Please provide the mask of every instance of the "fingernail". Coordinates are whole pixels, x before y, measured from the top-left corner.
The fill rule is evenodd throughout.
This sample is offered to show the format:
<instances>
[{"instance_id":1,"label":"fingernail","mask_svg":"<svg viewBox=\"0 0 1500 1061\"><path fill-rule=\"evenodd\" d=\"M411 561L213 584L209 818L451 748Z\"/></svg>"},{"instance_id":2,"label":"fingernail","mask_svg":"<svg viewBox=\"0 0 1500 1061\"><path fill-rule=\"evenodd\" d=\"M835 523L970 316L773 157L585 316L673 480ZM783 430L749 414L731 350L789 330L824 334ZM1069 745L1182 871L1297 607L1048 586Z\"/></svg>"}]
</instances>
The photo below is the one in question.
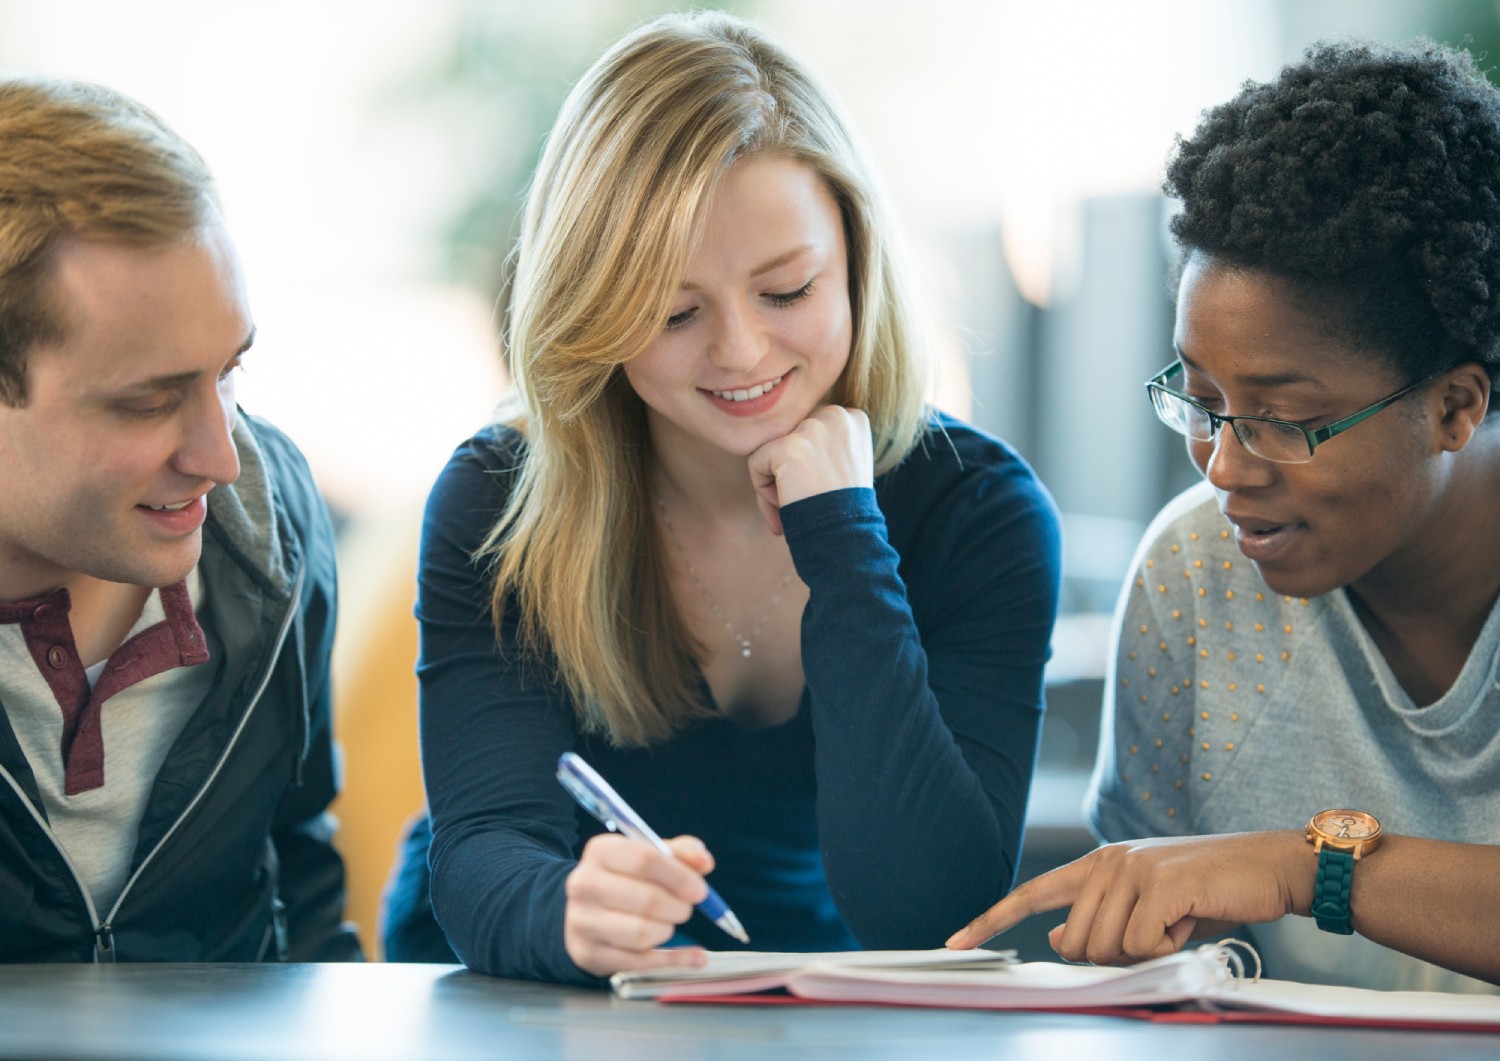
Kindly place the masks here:
<instances>
[{"instance_id":1,"label":"fingernail","mask_svg":"<svg viewBox=\"0 0 1500 1061\"><path fill-rule=\"evenodd\" d=\"M945 942L944 946L949 948L964 935L964 931L960 930L948 938Z\"/></svg>"}]
</instances>

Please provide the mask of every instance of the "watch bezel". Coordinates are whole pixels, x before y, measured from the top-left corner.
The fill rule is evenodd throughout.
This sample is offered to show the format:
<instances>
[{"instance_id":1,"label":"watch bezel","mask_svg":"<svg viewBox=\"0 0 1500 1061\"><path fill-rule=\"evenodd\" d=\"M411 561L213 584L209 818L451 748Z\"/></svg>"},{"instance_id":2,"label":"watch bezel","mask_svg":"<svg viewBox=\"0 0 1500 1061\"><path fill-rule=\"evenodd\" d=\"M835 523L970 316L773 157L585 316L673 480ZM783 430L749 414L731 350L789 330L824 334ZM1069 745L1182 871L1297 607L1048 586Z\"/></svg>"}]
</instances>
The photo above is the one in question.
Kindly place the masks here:
<instances>
[{"instance_id":1,"label":"watch bezel","mask_svg":"<svg viewBox=\"0 0 1500 1061\"><path fill-rule=\"evenodd\" d=\"M1377 848L1383 836L1383 828L1379 820L1369 813L1350 808L1334 808L1318 812L1310 820L1305 831L1306 839L1313 845L1314 853L1319 853L1325 847L1335 850L1350 852L1356 860ZM1359 819L1369 827L1369 835L1358 838L1344 838L1324 828L1320 823L1327 820L1331 816L1347 816Z\"/></svg>"}]
</instances>

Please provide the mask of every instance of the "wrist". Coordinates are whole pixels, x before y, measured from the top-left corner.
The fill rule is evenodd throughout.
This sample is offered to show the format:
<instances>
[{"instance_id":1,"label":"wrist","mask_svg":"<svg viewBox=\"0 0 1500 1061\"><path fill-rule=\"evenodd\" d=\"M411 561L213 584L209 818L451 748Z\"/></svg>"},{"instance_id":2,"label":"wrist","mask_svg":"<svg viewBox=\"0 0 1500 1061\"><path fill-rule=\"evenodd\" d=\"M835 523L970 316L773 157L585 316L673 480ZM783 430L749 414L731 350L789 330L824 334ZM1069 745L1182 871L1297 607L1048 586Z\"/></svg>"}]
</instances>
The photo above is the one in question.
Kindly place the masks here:
<instances>
[{"instance_id":1,"label":"wrist","mask_svg":"<svg viewBox=\"0 0 1500 1061\"><path fill-rule=\"evenodd\" d=\"M1276 833L1280 840L1279 849L1284 859L1282 879L1287 890L1288 912L1303 917L1311 916L1311 909L1314 897L1318 865L1316 856L1312 854L1303 832L1296 830L1287 830Z\"/></svg>"},{"instance_id":2,"label":"wrist","mask_svg":"<svg viewBox=\"0 0 1500 1061\"><path fill-rule=\"evenodd\" d=\"M1379 820L1366 812L1345 808L1322 811L1314 815L1304 831L1304 837L1316 859L1316 871L1310 912L1321 930L1346 935L1353 933L1351 897L1355 868L1361 858L1378 849L1383 833Z\"/></svg>"}]
</instances>

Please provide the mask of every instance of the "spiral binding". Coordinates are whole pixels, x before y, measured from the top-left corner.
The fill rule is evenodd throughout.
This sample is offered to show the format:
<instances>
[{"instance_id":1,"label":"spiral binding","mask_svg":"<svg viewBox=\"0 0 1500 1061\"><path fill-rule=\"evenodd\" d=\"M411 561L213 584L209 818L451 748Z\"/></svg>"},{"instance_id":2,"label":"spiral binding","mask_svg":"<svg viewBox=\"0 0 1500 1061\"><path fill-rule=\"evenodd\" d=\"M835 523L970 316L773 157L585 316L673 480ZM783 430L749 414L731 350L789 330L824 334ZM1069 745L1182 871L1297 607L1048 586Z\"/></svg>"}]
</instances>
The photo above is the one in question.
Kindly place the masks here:
<instances>
[{"instance_id":1,"label":"spiral binding","mask_svg":"<svg viewBox=\"0 0 1500 1061\"><path fill-rule=\"evenodd\" d=\"M1257 950L1248 942L1235 938L1225 938L1212 945L1201 949L1208 951L1210 959L1221 968L1224 982L1231 983L1247 980L1252 983L1260 982L1263 969L1262 962ZM1253 959L1254 974L1247 974L1247 959Z\"/></svg>"}]
</instances>

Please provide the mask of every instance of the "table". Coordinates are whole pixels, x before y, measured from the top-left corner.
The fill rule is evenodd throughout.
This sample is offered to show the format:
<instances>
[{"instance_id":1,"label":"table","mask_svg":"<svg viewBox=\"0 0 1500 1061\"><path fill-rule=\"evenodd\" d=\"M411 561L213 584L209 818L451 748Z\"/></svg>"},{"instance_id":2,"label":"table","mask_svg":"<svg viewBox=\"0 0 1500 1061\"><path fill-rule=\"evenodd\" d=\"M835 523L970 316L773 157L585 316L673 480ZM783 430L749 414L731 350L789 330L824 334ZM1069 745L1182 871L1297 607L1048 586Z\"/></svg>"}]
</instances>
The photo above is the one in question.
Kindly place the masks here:
<instances>
[{"instance_id":1,"label":"table","mask_svg":"<svg viewBox=\"0 0 1500 1061\"><path fill-rule=\"evenodd\" d=\"M604 992L485 977L449 965L127 965L0 965L0 1057L236 1061L360 1058L405 1061L514 1058L655 1061L738 1059L912 1059L1037 1061L1079 1057L1127 1061L1210 1058L1214 1061L1354 1057L1362 1061L1494 1058L1500 1046L1497 1036L1271 1026L1164 1026L1106 1017L861 1007L675 1006L617 1000Z\"/></svg>"}]
</instances>

